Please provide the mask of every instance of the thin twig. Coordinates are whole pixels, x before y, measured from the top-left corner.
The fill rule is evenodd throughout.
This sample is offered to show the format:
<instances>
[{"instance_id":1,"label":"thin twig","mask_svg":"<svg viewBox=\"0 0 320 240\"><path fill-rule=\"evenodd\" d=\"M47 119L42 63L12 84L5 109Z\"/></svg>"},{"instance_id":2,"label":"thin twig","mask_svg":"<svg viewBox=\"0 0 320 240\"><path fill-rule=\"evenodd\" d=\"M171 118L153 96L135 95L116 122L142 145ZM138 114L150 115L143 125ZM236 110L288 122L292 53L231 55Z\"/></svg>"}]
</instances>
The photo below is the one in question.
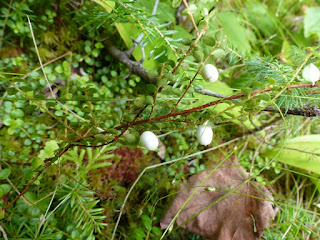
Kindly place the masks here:
<instances>
[{"instance_id":1,"label":"thin twig","mask_svg":"<svg viewBox=\"0 0 320 240\"><path fill-rule=\"evenodd\" d=\"M190 8L187 1L185 0L183 0L183 2L187 9L188 15L189 15L193 25L196 32L196 35L199 36L199 33L198 28L193 16Z\"/></svg>"},{"instance_id":2,"label":"thin twig","mask_svg":"<svg viewBox=\"0 0 320 240\"><path fill-rule=\"evenodd\" d=\"M54 97L55 99L55 94L54 94L48 79L43 66L42 62L37 46L35 38L33 31L32 25L28 15L27 16L27 17L31 33L31 34L33 41L34 45L38 58L40 65L46 81L49 89L51 93L53 99Z\"/></svg>"},{"instance_id":3,"label":"thin twig","mask_svg":"<svg viewBox=\"0 0 320 240\"><path fill-rule=\"evenodd\" d=\"M45 170L46 169L52 164L52 161L57 157L53 157L53 158L46 159L48 160L44 167L40 170L36 176L32 179L21 193L12 201L6 206L5 205L4 210L8 209L14 203L22 196L25 194L30 187L38 178ZM72 144L69 144L61 150L59 154L58 153L57 158L61 157L67 150L73 146Z\"/></svg>"},{"instance_id":4,"label":"thin twig","mask_svg":"<svg viewBox=\"0 0 320 240\"><path fill-rule=\"evenodd\" d=\"M291 114L289 115L294 115L308 117L319 117L320 115L320 108L319 108L315 106L310 106L312 107L298 108L288 108L290 109L280 108L280 109L283 114L286 115ZM266 107L266 108L261 111L275 112L278 113L280 112L278 108L272 107Z\"/></svg>"},{"instance_id":5,"label":"thin twig","mask_svg":"<svg viewBox=\"0 0 320 240\"><path fill-rule=\"evenodd\" d=\"M136 120L146 108L149 105L145 105L136 115L134 119L131 123L127 124L126 128L118 135L110 141L99 145L90 145L85 147L100 147L108 145L114 142L117 142L122 135L124 135L125 132L130 128L132 123L136 121Z\"/></svg>"},{"instance_id":6,"label":"thin twig","mask_svg":"<svg viewBox=\"0 0 320 240\"><path fill-rule=\"evenodd\" d=\"M181 60L179 62L177 66L173 69L172 74L174 75L179 67L181 66L184 61L187 57L197 45L197 44L205 33L208 27L208 25L207 25L203 27L200 33L195 40L190 46L188 50Z\"/></svg>"},{"instance_id":7,"label":"thin twig","mask_svg":"<svg viewBox=\"0 0 320 240\"><path fill-rule=\"evenodd\" d=\"M6 233L2 226L0 224L0 231L2 232L4 240L8 240L8 238Z\"/></svg>"},{"instance_id":8,"label":"thin twig","mask_svg":"<svg viewBox=\"0 0 320 240\"><path fill-rule=\"evenodd\" d=\"M8 10L4 20L2 24L3 24L3 25L0 38L0 49L2 48L3 40L3 38L6 26L7 25L7 21L10 15L11 5L12 7L13 0L10 0L9 7L8 5Z\"/></svg>"},{"instance_id":9,"label":"thin twig","mask_svg":"<svg viewBox=\"0 0 320 240\"><path fill-rule=\"evenodd\" d=\"M19 190L16 188L9 178L6 179L8 182L16 192L16 193L20 194ZM22 195L22 199L25 201L28 206L31 206L33 204L31 203L23 196Z\"/></svg>"},{"instance_id":10,"label":"thin twig","mask_svg":"<svg viewBox=\"0 0 320 240\"><path fill-rule=\"evenodd\" d=\"M154 108L158 93L162 92L161 91L161 88L158 88L154 96L153 102L149 116L149 120L151 118ZM160 81L163 75L164 67L165 69L165 64L163 64L161 68L159 79L159 81Z\"/></svg>"},{"instance_id":11,"label":"thin twig","mask_svg":"<svg viewBox=\"0 0 320 240\"><path fill-rule=\"evenodd\" d=\"M262 145L265 141L267 135L266 133L262 141L261 140L255 151L253 155L250 169L249 173L249 177L253 176L252 175L253 168L255 160L257 156Z\"/></svg>"}]
</instances>

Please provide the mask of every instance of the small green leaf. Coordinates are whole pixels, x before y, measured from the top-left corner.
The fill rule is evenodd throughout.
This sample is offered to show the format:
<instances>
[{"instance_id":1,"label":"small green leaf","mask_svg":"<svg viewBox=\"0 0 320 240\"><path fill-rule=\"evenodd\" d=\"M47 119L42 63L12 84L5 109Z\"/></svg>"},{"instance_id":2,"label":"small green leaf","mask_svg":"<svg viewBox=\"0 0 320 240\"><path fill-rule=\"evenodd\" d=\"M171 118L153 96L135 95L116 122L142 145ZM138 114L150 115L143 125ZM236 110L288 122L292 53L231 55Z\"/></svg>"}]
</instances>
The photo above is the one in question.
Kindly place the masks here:
<instances>
[{"instance_id":1,"label":"small green leaf","mask_svg":"<svg viewBox=\"0 0 320 240\"><path fill-rule=\"evenodd\" d=\"M150 104L149 105L153 104L154 98L152 96L148 95L148 97L147 95L145 100L146 104Z\"/></svg>"},{"instance_id":2,"label":"small green leaf","mask_svg":"<svg viewBox=\"0 0 320 240\"><path fill-rule=\"evenodd\" d=\"M8 184L1 184L0 187L0 194L1 192L0 197L1 197L6 194L11 190L11 186Z\"/></svg>"},{"instance_id":3,"label":"small green leaf","mask_svg":"<svg viewBox=\"0 0 320 240\"><path fill-rule=\"evenodd\" d=\"M140 96L140 97L135 98L134 103L135 106L139 107L143 107L145 102L145 97L144 96Z\"/></svg>"},{"instance_id":4,"label":"small green leaf","mask_svg":"<svg viewBox=\"0 0 320 240\"><path fill-rule=\"evenodd\" d=\"M7 89L8 96L9 95L13 95L17 93L18 92L15 88L11 87Z\"/></svg>"},{"instance_id":5,"label":"small green leaf","mask_svg":"<svg viewBox=\"0 0 320 240\"><path fill-rule=\"evenodd\" d=\"M94 138L105 141L108 141L109 140L107 136L104 134L98 134L94 135Z\"/></svg>"},{"instance_id":6,"label":"small green leaf","mask_svg":"<svg viewBox=\"0 0 320 240\"><path fill-rule=\"evenodd\" d=\"M172 7L175 8L179 7L182 1L183 0L173 0L172 3Z\"/></svg>"},{"instance_id":7,"label":"small green leaf","mask_svg":"<svg viewBox=\"0 0 320 240\"><path fill-rule=\"evenodd\" d=\"M125 136L124 134L125 141L129 144L133 144L137 142L137 139L135 135L133 134L126 134Z\"/></svg>"},{"instance_id":8,"label":"small green leaf","mask_svg":"<svg viewBox=\"0 0 320 240\"><path fill-rule=\"evenodd\" d=\"M151 220L149 216L144 214L144 215L141 216L142 221L143 221L145 228L149 231L152 229Z\"/></svg>"},{"instance_id":9,"label":"small green leaf","mask_svg":"<svg viewBox=\"0 0 320 240\"><path fill-rule=\"evenodd\" d=\"M146 235L144 231L140 228L136 228L134 231L137 237L141 237L142 238L146 237Z\"/></svg>"},{"instance_id":10,"label":"small green leaf","mask_svg":"<svg viewBox=\"0 0 320 240\"><path fill-rule=\"evenodd\" d=\"M4 168L6 169L2 169L0 172L0 180L4 180L4 179L8 178L11 173L11 168Z\"/></svg>"},{"instance_id":11,"label":"small green leaf","mask_svg":"<svg viewBox=\"0 0 320 240\"><path fill-rule=\"evenodd\" d=\"M34 169L36 169L40 166L43 166L44 165L44 161L41 159L37 157L33 159L31 164Z\"/></svg>"},{"instance_id":12,"label":"small green leaf","mask_svg":"<svg viewBox=\"0 0 320 240\"><path fill-rule=\"evenodd\" d=\"M160 78L162 79L158 80L158 84L157 82L158 87L162 87L166 85L167 81L167 79L165 78Z\"/></svg>"},{"instance_id":13,"label":"small green leaf","mask_svg":"<svg viewBox=\"0 0 320 240\"><path fill-rule=\"evenodd\" d=\"M46 143L44 149L40 151L39 155L38 156L39 158L43 160L45 159L54 157L54 151L58 149L59 149L59 147L56 141L55 140L51 140L47 142Z\"/></svg>"},{"instance_id":14,"label":"small green leaf","mask_svg":"<svg viewBox=\"0 0 320 240\"><path fill-rule=\"evenodd\" d=\"M209 46L214 46L215 44L215 39L213 37L209 36L204 36L202 40L203 40L203 43Z\"/></svg>"},{"instance_id":15,"label":"small green leaf","mask_svg":"<svg viewBox=\"0 0 320 240\"><path fill-rule=\"evenodd\" d=\"M55 72L60 73L60 75L63 71L63 69L61 65L59 65L55 67Z\"/></svg>"},{"instance_id":16,"label":"small green leaf","mask_svg":"<svg viewBox=\"0 0 320 240\"><path fill-rule=\"evenodd\" d=\"M217 59L223 58L226 54L224 50L219 48L220 49L216 49L213 53L214 58Z\"/></svg>"},{"instance_id":17,"label":"small green leaf","mask_svg":"<svg viewBox=\"0 0 320 240\"><path fill-rule=\"evenodd\" d=\"M152 227L152 231L155 235L160 236L162 235L162 232L159 227L154 227L156 226Z\"/></svg>"},{"instance_id":18,"label":"small green leaf","mask_svg":"<svg viewBox=\"0 0 320 240\"><path fill-rule=\"evenodd\" d=\"M193 54L193 56L195 59L196 60L199 62L202 62L204 58L204 53L203 52L198 50L199 51L195 51Z\"/></svg>"},{"instance_id":19,"label":"small green leaf","mask_svg":"<svg viewBox=\"0 0 320 240\"><path fill-rule=\"evenodd\" d=\"M22 118L24 116L24 112L20 109L16 109L12 111L10 115L12 118Z\"/></svg>"},{"instance_id":20,"label":"small green leaf","mask_svg":"<svg viewBox=\"0 0 320 240\"><path fill-rule=\"evenodd\" d=\"M5 211L2 207L0 210L0 220L4 218L5 214Z\"/></svg>"},{"instance_id":21,"label":"small green leaf","mask_svg":"<svg viewBox=\"0 0 320 240\"><path fill-rule=\"evenodd\" d=\"M104 48L104 46L101 42L97 42L96 44L95 42L95 48L100 49Z\"/></svg>"},{"instance_id":22,"label":"small green leaf","mask_svg":"<svg viewBox=\"0 0 320 240\"><path fill-rule=\"evenodd\" d=\"M183 45L187 45L188 46L192 44L192 41L188 38L184 38L183 40L182 38L182 43Z\"/></svg>"}]
</instances>

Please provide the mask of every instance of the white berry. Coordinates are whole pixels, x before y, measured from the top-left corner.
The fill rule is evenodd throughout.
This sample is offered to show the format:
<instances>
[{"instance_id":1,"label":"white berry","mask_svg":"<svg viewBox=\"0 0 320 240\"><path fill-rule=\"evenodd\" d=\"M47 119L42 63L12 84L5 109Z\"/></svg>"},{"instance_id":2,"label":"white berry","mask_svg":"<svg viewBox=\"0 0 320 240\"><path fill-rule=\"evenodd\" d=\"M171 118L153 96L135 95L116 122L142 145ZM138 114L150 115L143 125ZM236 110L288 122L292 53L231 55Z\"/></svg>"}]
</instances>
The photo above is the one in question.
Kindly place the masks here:
<instances>
[{"instance_id":1,"label":"white berry","mask_svg":"<svg viewBox=\"0 0 320 240\"><path fill-rule=\"evenodd\" d=\"M210 82L216 82L214 81L218 80L219 74L217 69L214 65L210 64L205 64L207 65L204 65L201 71L201 74L205 81L206 80Z\"/></svg>"},{"instance_id":2,"label":"white berry","mask_svg":"<svg viewBox=\"0 0 320 240\"><path fill-rule=\"evenodd\" d=\"M317 80L318 81L320 78L320 70L312 63L304 67L303 72L302 70L302 75L305 81L312 82L313 86Z\"/></svg>"},{"instance_id":3,"label":"white berry","mask_svg":"<svg viewBox=\"0 0 320 240\"><path fill-rule=\"evenodd\" d=\"M142 145L143 146L147 149L153 151L157 149L159 145L159 141L157 137L153 132L149 131L146 131L142 133L140 137L140 141Z\"/></svg>"},{"instance_id":4,"label":"white berry","mask_svg":"<svg viewBox=\"0 0 320 240\"><path fill-rule=\"evenodd\" d=\"M197 127L196 136L199 141L200 144L205 146L209 145L212 141L213 137L213 133L212 128L206 125L205 125Z\"/></svg>"}]
</instances>

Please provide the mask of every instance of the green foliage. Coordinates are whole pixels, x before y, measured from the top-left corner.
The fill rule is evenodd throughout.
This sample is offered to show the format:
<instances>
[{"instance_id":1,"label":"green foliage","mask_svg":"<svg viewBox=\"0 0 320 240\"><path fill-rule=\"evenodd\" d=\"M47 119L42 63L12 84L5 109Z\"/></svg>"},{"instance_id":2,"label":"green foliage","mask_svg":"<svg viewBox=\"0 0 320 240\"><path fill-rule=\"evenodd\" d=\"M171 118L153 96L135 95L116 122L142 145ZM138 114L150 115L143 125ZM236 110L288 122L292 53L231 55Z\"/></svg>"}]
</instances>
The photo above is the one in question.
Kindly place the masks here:
<instances>
[{"instance_id":1,"label":"green foliage","mask_svg":"<svg viewBox=\"0 0 320 240\"><path fill-rule=\"evenodd\" d=\"M227 36L228 40L240 51L240 53L246 54L250 52L250 47L248 35L245 29L238 21L236 16L231 12L220 12L217 17L222 27L224 32Z\"/></svg>"},{"instance_id":2,"label":"green foliage","mask_svg":"<svg viewBox=\"0 0 320 240\"><path fill-rule=\"evenodd\" d=\"M102 214L103 208L98 208L97 205L100 202L93 197L94 192L88 190L83 186L72 181L69 185L64 184L62 188L57 191L57 196L61 204L61 208L59 208L60 213L67 217L66 222L68 222L67 231L71 233L72 238L88 239L94 239L94 232L99 233L104 226L106 225L103 221L105 217ZM74 234L77 237L73 237Z\"/></svg>"},{"instance_id":3,"label":"green foliage","mask_svg":"<svg viewBox=\"0 0 320 240\"><path fill-rule=\"evenodd\" d=\"M308 9L306 15L304 19L304 34L307 38L313 35L316 35L319 39L320 35L320 31L319 18L320 8L318 7L312 7Z\"/></svg>"},{"instance_id":4,"label":"green foliage","mask_svg":"<svg viewBox=\"0 0 320 240\"><path fill-rule=\"evenodd\" d=\"M278 146L276 146L272 149L266 152L265 155L270 158L274 158L279 161L301 169L307 170L315 173L320 174L319 163L319 141L320 135L304 135L306 136L297 137L292 139L288 139Z\"/></svg>"},{"instance_id":5,"label":"green foliage","mask_svg":"<svg viewBox=\"0 0 320 240\"><path fill-rule=\"evenodd\" d=\"M113 163L109 162L104 161L111 158L115 155L107 153L115 149L113 148L115 147L109 147L103 146L105 147L98 148L93 150L92 148L81 149L80 152L78 147L75 147L63 156L63 160L68 160L77 164L78 171L77 175L81 178L86 178L87 175L90 170L94 170L95 169L104 167L109 166Z\"/></svg>"}]
</instances>

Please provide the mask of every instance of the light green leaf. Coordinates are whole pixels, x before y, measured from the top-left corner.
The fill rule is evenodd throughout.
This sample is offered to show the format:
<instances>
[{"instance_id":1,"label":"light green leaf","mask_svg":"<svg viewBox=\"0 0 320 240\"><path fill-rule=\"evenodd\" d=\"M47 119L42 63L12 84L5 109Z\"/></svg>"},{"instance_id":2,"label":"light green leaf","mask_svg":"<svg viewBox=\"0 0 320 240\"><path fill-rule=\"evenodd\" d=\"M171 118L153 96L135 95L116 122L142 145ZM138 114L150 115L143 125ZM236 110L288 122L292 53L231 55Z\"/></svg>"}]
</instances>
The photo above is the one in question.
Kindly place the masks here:
<instances>
[{"instance_id":1,"label":"light green leaf","mask_svg":"<svg viewBox=\"0 0 320 240\"><path fill-rule=\"evenodd\" d=\"M229 96L233 94L233 90L225 83L218 81L211 83L213 82L207 82L203 81L201 84L204 89L207 89L220 94L227 96ZM199 99L198 101L190 105L190 107L197 107L212 101L218 100L218 98L205 96L199 93L194 93L195 97ZM232 119L231 115L235 116L233 117L237 117L242 114L241 112L242 108L240 107L235 107L224 113L223 112L223 116L227 119ZM230 105L226 103L221 103L219 104L211 107L209 107L213 109L218 113L219 113L225 110L230 107ZM240 125L244 124L247 128L253 129L254 127L249 120L243 121L241 124L239 120L231 120L234 122ZM260 126L260 123L255 119L253 119L254 123L258 126Z\"/></svg>"},{"instance_id":2,"label":"light green leaf","mask_svg":"<svg viewBox=\"0 0 320 240\"><path fill-rule=\"evenodd\" d=\"M11 173L11 169L9 168L4 168L6 169L2 169L0 172L0 180L4 180L4 179L8 178Z\"/></svg>"},{"instance_id":3,"label":"light green leaf","mask_svg":"<svg viewBox=\"0 0 320 240\"><path fill-rule=\"evenodd\" d=\"M175 8L179 7L180 3L181 5L182 0L173 0L172 3L172 7Z\"/></svg>"},{"instance_id":4,"label":"light green leaf","mask_svg":"<svg viewBox=\"0 0 320 240\"><path fill-rule=\"evenodd\" d=\"M227 36L228 40L239 50L243 53L247 53L250 52L251 47L250 46L248 38L247 30L240 24L236 16L231 12L222 12L218 14L217 13L217 18L219 21L222 27L224 32Z\"/></svg>"},{"instance_id":5,"label":"light green leaf","mask_svg":"<svg viewBox=\"0 0 320 240\"><path fill-rule=\"evenodd\" d=\"M258 2L249 2L246 6L246 12L249 19L251 23L255 25L265 36L270 36L275 33L276 29L276 26L268 12L268 11L267 7L263 4Z\"/></svg>"},{"instance_id":6,"label":"light green leaf","mask_svg":"<svg viewBox=\"0 0 320 240\"><path fill-rule=\"evenodd\" d=\"M110 162L101 162L103 163L94 164L90 166L89 165L86 169L87 171L95 169L104 167L112 165L112 163Z\"/></svg>"},{"instance_id":7,"label":"light green leaf","mask_svg":"<svg viewBox=\"0 0 320 240\"><path fill-rule=\"evenodd\" d=\"M306 38L309 37L314 34L318 36L319 39L320 37L320 7L312 7L307 10L306 15L304 18L304 35Z\"/></svg>"},{"instance_id":8,"label":"light green leaf","mask_svg":"<svg viewBox=\"0 0 320 240\"><path fill-rule=\"evenodd\" d=\"M36 169L40 166L44 165L44 163L43 159L37 158L35 158L33 159L31 164L34 169Z\"/></svg>"},{"instance_id":9,"label":"light green leaf","mask_svg":"<svg viewBox=\"0 0 320 240\"><path fill-rule=\"evenodd\" d=\"M279 161L298 168L311 171L315 173L320 174L320 135L308 135L304 136L298 137L290 139L284 142L283 147L279 146L272 149L272 150L265 153L264 156L272 158L275 157L275 159Z\"/></svg>"},{"instance_id":10,"label":"light green leaf","mask_svg":"<svg viewBox=\"0 0 320 240\"><path fill-rule=\"evenodd\" d=\"M137 38L140 32L138 28L128 23L118 23L117 22L116 27L121 37L129 49L133 44L132 38L133 39ZM157 62L153 59L146 59L143 63L143 65L146 69L150 70L157 66ZM140 61L142 57L141 48L137 47L133 52L132 54L134 58L138 61ZM144 48L146 56L149 56L150 51L154 49L154 44L150 43Z\"/></svg>"},{"instance_id":11,"label":"light green leaf","mask_svg":"<svg viewBox=\"0 0 320 240\"><path fill-rule=\"evenodd\" d=\"M51 140L47 142L46 143L44 149L40 151L39 155L38 156L39 158L43 160L45 159L54 157L54 151L58 149L59 149L59 147L56 141L55 140Z\"/></svg>"},{"instance_id":12,"label":"light green leaf","mask_svg":"<svg viewBox=\"0 0 320 240\"><path fill-rule=\"evenodd\" d=\"M114 9L115 5L115 1L99 0L92 0L95 2L99 4L104 8L105 8L107 12L111 12Z\"/></svg>"}]
</instances>

